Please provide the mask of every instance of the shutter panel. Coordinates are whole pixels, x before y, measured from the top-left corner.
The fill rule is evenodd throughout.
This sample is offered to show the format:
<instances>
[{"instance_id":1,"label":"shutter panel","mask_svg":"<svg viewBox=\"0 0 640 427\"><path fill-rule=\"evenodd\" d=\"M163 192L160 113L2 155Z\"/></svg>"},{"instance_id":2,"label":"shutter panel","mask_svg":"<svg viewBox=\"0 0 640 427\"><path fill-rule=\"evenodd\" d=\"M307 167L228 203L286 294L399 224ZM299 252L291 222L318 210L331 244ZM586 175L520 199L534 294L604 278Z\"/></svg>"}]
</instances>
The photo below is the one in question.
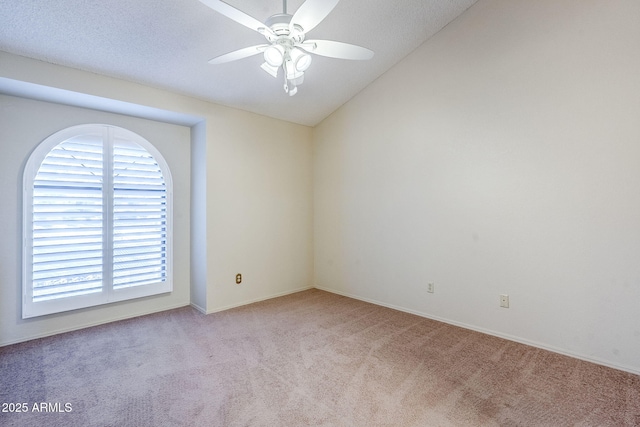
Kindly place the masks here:
<instances>
[{"instance_id":1,"label":"shutter panel","mask_svg":"<svg viewBox=\"0 0 640 427\"><path fill-rule=\"evenodd\" d=\"M33 191L33 229L32 281L34 302L102 291L103 224L102 163L102 138L96 135L84 135L69 139L54 147L44 159L34 180Z\"/></svg>"},{"instance_id":2,"label":"shutter panel","mask_svg":"<svg viewBox=\"0 0 640 427\"><path fill-rule=\"evenodd\" d=\"M27 318L163 293L172 292L172 224L172 181L168 165L152 144L133 132L110 125L88 124L64 129L48 138L34 150L25 166L24 183L23 318Z\"/></svg>"},{"instance_id":3,"label":"shutter panel","mask_svg":"<svg viewBox=\"0 0 640 427\"><path fill-rule=\"evenodd\" d=\"M116 138L113 147L113 290L154 283L167 281L167 194L165 181L159 165L150 153L137 143Z\"/></svg>"}]
</instances>

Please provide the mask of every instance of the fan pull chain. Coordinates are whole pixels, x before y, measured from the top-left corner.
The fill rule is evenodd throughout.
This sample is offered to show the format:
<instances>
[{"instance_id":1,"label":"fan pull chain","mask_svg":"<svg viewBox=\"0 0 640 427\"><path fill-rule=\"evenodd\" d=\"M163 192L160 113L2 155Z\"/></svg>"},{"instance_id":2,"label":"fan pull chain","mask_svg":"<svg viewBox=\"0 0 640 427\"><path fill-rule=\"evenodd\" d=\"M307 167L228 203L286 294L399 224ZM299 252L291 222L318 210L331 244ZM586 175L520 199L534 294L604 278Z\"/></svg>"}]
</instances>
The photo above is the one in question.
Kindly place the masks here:
<instances>
[{"instance_id":1,"label":"fan pull chain","mask_svg":"<svg viewBox=\"0 0 640 427\"><path fill-rule=\"evenodd\" d=\"M287 80L286 70L283 71L286 71L282 74L284 74L284 89L286 93L289 93L288 78Z\"/></svg>"}]
</instances>

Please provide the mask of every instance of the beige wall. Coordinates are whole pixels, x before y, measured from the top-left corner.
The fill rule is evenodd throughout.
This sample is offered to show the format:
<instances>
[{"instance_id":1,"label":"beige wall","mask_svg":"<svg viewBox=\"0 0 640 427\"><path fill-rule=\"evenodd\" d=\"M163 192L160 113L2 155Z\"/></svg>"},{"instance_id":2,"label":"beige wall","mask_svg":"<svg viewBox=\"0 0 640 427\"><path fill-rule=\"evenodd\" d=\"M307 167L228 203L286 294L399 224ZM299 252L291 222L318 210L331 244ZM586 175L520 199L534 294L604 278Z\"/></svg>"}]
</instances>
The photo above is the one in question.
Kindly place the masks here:
<instances>
[{"instance_id":1,"label":"beige wall","mask_svg":"<svg viewBox=\"0 0 640 427\"><path fill-rule=\"evenodd\" d=\"M208 257L209 279L207 299L209 312L223 309L272 296L312 287L313 262L312 253L312 157L311 134L309 128L254 115L245 123L238 117L241 113L233 112L217 123L209 123L207 133L215 134L220 141L208 149L207 211L208 229ZM243 278L242 286L235 285L235 276L239 272Z\"/></svg>"},{"instance_id":2,"label":"beige wall","mask_svg":"<svg viewBox=\"0 0 640 427\"><path fill-rule=\"evenodd\" d=\"M183 226L179 231L186 244L176 251L175 269L181 271L177 290L168 299L152 298L40 318L21 322L19 306L20 272L20 232L21 208L18 201L21 172L29 152L37 142L70 122L77 123L78 117L65 113L45 124L33 118L31 110L20 115L7 100L21 98L5 97L0 98L0 128L3 135L12 135L12 139L0 137L0 186L10 202L0 205L0 226L8 238L0 240L0 308L0 345L142 314L191 303L207 313L312 287L312 149L310 128L280 121L136 84L28 59L0 52L0 93L20 94L22 98L49 99L59 103L86 106L81 111L98 121L107 114L98 110L124 113L122 120L133 123L139 120L130 117L144 117L186 126L162 125L181 128L181 140L166 159L189 177L182 185L183 199L177 203ZM16 140L24 131L23 125L28 125L35 135L26 142ZM69 107L37 102L59 112ZM235 283L235 273L243 273L244 281L240 286Z\"/></svg>"},{"instance_id":3,"label":"beige wall","mask_svg":"<svg viewBox=\"0 0 640 427\"><path fill-rule=\"evenodd\" d=\"M633 0L539 1L517 0L482 0L314 129L314 173L315 285L324 288L640 373L640 323L638 319L640 292L640 75L640 2ZM510 295L511 309L499 308L499 293ZM426 293L427 282L435 282L435 294Z\"/></svg>"}]
</instances>

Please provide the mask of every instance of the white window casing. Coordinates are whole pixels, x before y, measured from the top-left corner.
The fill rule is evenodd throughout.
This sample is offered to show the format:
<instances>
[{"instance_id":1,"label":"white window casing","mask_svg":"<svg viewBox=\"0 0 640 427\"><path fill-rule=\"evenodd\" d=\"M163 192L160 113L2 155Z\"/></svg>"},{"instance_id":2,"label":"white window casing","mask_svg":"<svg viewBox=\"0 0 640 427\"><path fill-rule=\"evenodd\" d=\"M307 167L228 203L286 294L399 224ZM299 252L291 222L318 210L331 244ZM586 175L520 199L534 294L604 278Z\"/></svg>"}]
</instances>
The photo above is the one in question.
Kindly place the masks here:
<instances>
[{"instance_id":1,"label":"white window casing","mask_svg":"<svg viewBox=\"0 0 640 427\"><path fill-rule=\"evenodd\" d=\"M170 171L161 154L145 139L133 132L111 125L89 124L64 129L45 139L30 156L24 169L23 218L23 268L22 317L27 318L168 292L172 292L172 184Z\"/></svg>"}]
</instances>

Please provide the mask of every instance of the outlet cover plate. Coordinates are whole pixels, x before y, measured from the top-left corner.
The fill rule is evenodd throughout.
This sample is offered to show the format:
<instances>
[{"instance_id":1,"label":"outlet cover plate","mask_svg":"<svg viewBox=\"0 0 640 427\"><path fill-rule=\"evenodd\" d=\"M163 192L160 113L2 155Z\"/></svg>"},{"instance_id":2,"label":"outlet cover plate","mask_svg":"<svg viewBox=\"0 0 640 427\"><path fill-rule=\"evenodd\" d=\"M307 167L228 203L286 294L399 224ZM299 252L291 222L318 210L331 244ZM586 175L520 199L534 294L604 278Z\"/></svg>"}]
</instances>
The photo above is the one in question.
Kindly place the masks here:
<instances>
[{"instance_id":1,"label":"outlet cover plate","mask_svg":"<svg viewBox=\"0 0 640 427\"><path fill-rule=\"evenodd\" d=\"M509 296L506 294L501 294L500 297L500 307L507 308L509 308Z\"/></svg>"}]
</instances>

